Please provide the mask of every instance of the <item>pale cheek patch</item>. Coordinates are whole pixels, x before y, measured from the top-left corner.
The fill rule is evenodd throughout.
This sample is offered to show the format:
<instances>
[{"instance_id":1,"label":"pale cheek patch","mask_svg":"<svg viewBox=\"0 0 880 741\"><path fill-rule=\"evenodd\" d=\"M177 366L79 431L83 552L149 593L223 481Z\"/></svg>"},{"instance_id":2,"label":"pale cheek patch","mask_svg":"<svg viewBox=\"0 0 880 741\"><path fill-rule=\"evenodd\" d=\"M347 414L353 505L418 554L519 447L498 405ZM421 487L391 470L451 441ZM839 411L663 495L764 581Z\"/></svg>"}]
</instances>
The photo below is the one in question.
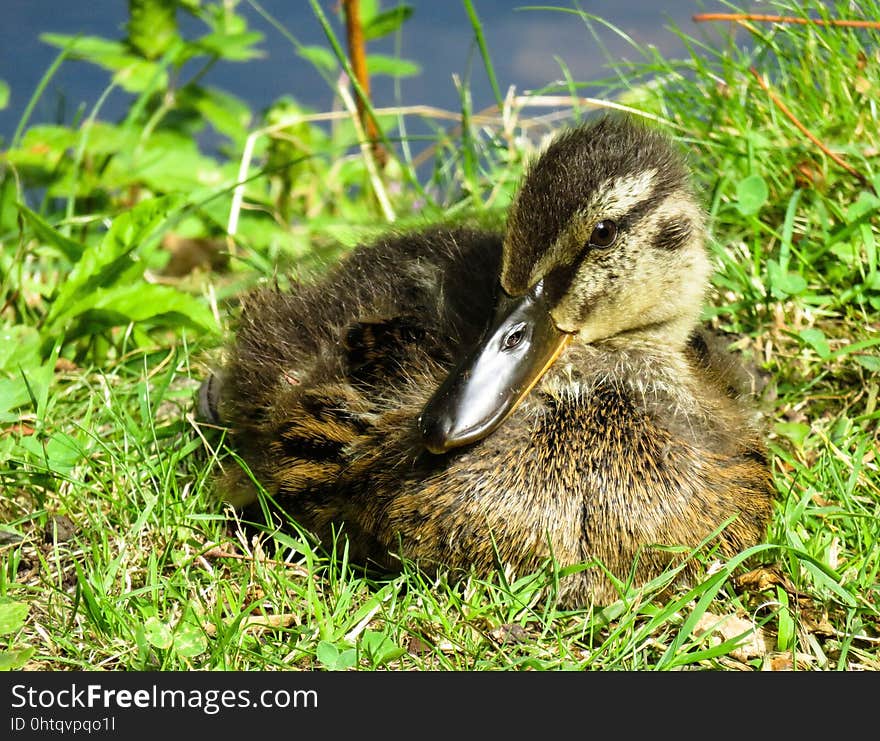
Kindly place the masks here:
<instances>
[{"instance_id":1,"label":"pale cheek patch","mask_svg":"<svg viewBox=\"0 0 880 741\"><path fill-rule=\"evenodd\" d=\"M591 324L599 336L608 336L617 333L620 324L634 320L633 313L638 313L643 308L639 305L631 306L634 310L621 313L617 305L620 291L634 284L639 286L637 296L648 295L639 266L644 266L643 260L635 260L633 255L634 235L622 235L620 243L614 246L609 254L605 255L601 266L587 260L583 262L571 282L570 290L552 313L558 327L563 331L576 332L581 331L585 324Z\"/></svg>"},{"instance_id":2,"label":"pale cheek patch","mask_svg":"<svg viewBox=\"0 0 880 741\"><path fill-rule=\"evenodd\" d=\"M583 341L590 342L644 326L663 323L698 315L711 267L702 245L703 213L693 204L671 195L648 217L637 223L603 259L601 263L585 260L571 282L571 289L552 313L559 329L580 334ZM668 222L684 225L679 231L687 231L686 239L678 233L675 249L658 248L657 240L669 239Z\"/></svg>"}]
</instances>

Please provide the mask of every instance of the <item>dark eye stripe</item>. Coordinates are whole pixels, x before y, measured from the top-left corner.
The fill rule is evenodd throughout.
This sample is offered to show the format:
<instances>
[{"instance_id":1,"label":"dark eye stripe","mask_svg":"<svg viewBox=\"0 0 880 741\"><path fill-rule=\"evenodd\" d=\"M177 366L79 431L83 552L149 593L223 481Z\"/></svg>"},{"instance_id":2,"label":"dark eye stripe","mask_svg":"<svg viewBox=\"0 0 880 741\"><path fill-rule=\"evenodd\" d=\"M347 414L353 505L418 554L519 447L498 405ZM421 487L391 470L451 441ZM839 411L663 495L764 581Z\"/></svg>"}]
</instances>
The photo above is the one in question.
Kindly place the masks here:
<instances>
[{"instance_id":1,"label":"dark eye stripe","mask_svg":"<svg viewBox=\"0 0 880 741\"><path fill-rule=\"evenodd\" d=\"M653 241L653 246L660 249L671 251L677 250L684 246L691 236L693 231L693 226L690 220L683 218L676 219L672 218L667 218L659 220L657 227L657 234Z\"/></svg>"}]
</instances>

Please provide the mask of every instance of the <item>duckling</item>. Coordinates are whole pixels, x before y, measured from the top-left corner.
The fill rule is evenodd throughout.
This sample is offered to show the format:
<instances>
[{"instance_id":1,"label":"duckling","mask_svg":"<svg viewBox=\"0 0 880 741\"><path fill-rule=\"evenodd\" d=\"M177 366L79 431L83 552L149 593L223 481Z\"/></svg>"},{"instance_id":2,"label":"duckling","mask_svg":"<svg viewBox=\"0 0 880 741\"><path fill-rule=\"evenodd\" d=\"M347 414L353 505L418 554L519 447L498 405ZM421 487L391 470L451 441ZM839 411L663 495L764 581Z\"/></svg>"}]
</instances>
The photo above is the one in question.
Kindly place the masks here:
<instances>
[{"instance_id":1,"label":"duckling","mask_svg":"<svg viewBox=\"0 0 880 741\"><path fill-rule=\"evenodd\" d=\"M298 522L324 539L342 528L354 557L392 567L402 555L427 568L473 569L484 574L502 565L524 575L552 557L560 565L588 564L561 581L559 599L566 605L606 604L619 598L618 579L644 584L679 558L669 546L695 547L713 536L721 554L731 555L764 539L774 492L757 418L739 382L730 382L731 362L703 337L698 321L712 268L704 246L705 224L684 160L665 136L626 117L606 116L559 134L527 170L502 231L435 227L415 233L391 235L353 251L319 280L300 283L288 292L266 287L244 297L237 333L224 366L204 383L200 395L203 414L230 427L232 442L257 479ZM220 480L221 491L241 506L255 495L249 476L235 470Z\"/></svg>"}]
</instances>

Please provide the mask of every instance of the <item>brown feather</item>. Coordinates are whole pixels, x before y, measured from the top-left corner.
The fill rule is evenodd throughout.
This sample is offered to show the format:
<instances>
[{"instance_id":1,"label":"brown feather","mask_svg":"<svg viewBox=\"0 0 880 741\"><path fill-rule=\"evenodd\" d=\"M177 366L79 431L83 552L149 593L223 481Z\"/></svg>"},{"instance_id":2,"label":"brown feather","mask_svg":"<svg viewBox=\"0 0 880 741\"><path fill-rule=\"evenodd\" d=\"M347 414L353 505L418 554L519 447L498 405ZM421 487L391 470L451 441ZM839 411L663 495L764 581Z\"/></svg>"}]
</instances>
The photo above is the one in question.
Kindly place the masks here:
<instances>
[{"instance_id":1,"label":"brown feather","mask_svg":"<svg viewBox=\"0 0 880 741\"><path fill-rule=\"evenodd\" d=\"M500 563L524 574L552 555L562 565L598 562L622 580L635 568L636 583L644 583L676 559L665 545L695 547L731 518L716 542L727 556L761 541L771 512L773 488L754 408L736 360L699 330L697 321L706 275L702 225L681 160L664 138L622 119L608 119L564 135L530 168L504 234L467 229L435 229L389 237L355 250L322 278L285 292L264 288L244 298L237 335L211 396L218 414L232 429L232 441L258 478L300 524L325 537L342 525L356 557L391 565L399 552L429 569L437 566L488 571ZM493 312L501 274L523 291L537 269L567 276L558 300L580 332L529 396L494 433L472 445L438 456L425 451L416 423L422 408L454 364L478 341ZM574 241L602 214L588 209L612 208L615 202L628 205L617 252L581 253ZM594 565L563 580L561 599L570 604L612 601L618 593L602 569ZM220 482L233 499L247 498L248 478L236 471ZM635 296L651 310L629 310Z\"/></svg>"}]
</instances>

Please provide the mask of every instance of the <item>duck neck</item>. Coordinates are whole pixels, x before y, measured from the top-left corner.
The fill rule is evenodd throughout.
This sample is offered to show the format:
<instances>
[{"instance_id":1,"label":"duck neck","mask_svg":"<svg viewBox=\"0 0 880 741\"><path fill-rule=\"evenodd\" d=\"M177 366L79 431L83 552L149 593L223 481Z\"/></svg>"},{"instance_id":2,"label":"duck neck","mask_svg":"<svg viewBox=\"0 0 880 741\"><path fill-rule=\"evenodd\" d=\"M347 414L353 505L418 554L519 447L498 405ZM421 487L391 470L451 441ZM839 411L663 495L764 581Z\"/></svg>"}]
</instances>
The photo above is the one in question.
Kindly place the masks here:
<instances>
[{"instance_id":1,"label":"duck neck","mask_svg":"<svg viewBox=\"0 0 880 741\"><path fill-rule=\"evenodd\" d=\"M593 343L602 346L613 349L629 349L639 347L647 349L655 348L665 354L683 352L689 337L697 324L693 316L679 316L625 330L616 334Z\"/></svg>"}]
</instances>

